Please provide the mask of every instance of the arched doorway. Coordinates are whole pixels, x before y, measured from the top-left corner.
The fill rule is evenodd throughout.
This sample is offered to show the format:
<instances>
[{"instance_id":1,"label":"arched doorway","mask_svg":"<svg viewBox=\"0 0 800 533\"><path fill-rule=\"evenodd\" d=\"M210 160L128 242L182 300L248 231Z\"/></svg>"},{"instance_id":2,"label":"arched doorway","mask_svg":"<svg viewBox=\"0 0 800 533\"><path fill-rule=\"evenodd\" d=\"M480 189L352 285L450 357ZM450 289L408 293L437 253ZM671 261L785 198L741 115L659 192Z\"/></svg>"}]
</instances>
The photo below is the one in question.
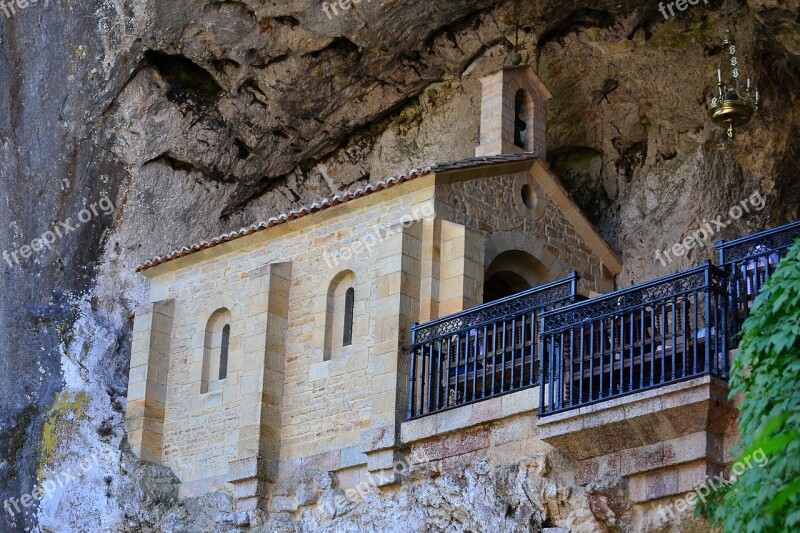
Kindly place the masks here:
<instances>
[{"instance_id":1,"label":"arched doorway","mask_svg":"<svg viewBox=\"0 0 800 533\"><path fill-rule=\"evenodd\" d=\"M487 268L484 279L483 302L486 303L500 299L552 281L556 279L542 263L533 256L525 252L517 250L509 250L498 255Z\"/></svg>"},{"instance_id":2,"label":"arched doorway","mask_svg":"<svg viewBox=\"0 0 800 533\"><path fill-rule=\"evenodd\" d=\"M484 303L493 301L521 292L530 288L525 279L513 272L500 271L485 280L483 298Z\"/></svg>"}]
</instances>

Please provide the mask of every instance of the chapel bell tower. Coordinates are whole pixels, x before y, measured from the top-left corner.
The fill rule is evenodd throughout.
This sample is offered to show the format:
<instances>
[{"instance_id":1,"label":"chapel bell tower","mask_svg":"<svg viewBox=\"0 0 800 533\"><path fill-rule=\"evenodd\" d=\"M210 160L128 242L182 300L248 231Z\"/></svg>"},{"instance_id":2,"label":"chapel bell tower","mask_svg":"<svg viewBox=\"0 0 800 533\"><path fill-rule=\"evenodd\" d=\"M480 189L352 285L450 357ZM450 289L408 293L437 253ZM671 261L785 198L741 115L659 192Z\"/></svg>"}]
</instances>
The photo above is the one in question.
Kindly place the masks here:
<instances>
[{"instance_id":1,"label":"chapel bell tower","mask_svg":"<svg viewBox=\"0 0 800 533\"><path fill-rule=\"evenodd\" d=\"M529 152L544 160L546 152L546 129L547 101L553 96L529 65L506 66L499 71L481 78L482 88L481 118L479 144L476 149L475 156L486 156Z\"/></svg>"}]
</instances>

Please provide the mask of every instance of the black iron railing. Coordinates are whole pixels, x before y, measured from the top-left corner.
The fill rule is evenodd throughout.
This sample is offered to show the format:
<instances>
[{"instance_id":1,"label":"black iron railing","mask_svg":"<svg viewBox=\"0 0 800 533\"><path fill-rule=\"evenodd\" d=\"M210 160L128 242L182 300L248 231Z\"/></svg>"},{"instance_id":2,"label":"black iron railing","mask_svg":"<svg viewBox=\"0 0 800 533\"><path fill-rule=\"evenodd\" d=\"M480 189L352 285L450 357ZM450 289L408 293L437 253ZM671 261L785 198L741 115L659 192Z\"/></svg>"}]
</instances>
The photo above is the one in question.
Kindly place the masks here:
<instances>
[{"instance_id":1,"label":"black iron railing","mask_svg":"<svg viewBox=\"0 0 800 533\"><path fill-rule=\"evenodd\" d=\"M728 378L728 350L738 345L738 334L756 296L791 246L800 236L800 221L736 240L718 243L720 268L708 262L696 268L579 303L576 272L568 278L421 325L413 325L408 419L420 417L539 384L539 415L544 416L706 374Z\"/></svg>"},{"instance_id":2,"label":"black iron railing","mask_svg":"<svg viewBox=\"0 0 800 533\"><path fill-rule=\"evenodd\" d=\"M777 265L797 239L800 239L800 221L728 242L718 241L719 265L728 273L730 301L729 337L732 348L738 345L738 334L744 321L748 318L754 300L766 281L776 269Z\"/></svg>"},{"instance_id":3,"label":"black iron railing","mask_svg":"<svg viewBox=\"0 0 800 533\"><path fill-rule=\"evenodd\" d=\"M709 373L727 378L728 370L726 325L728 296L726 273L707 261L703 266L576 304L542 313L540 353L544 362L540 380L540 417Z\"/></svg>"},{"instance_id":4,"label":"black iron railing","mask_svg":"<svg viewBox=\"0 0 800 533\"><path fill-rule=\"evenodd\" d=\"M577 298L577 272L564 279L426 323L413 325L409 381L408 419L420 417L537 385L539 372L538 339L539 316L542 312L575 302Z\"/></svg>"}]
</instances>

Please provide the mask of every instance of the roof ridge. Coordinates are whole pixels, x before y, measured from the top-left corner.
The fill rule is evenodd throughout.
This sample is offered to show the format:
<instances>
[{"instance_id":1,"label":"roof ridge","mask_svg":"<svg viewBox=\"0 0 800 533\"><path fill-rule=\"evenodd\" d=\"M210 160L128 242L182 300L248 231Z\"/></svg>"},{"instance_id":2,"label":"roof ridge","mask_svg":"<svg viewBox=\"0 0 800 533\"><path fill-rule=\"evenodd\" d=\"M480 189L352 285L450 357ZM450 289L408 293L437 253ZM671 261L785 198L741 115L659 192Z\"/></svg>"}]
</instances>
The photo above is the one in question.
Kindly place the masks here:
<instances>
[{"instance_id":1,"label":"roof ridge","mask_svg":"<svg viewBox=\"0 0 800 533\"><path fill-rule=\"evenodd\" d=\"M173 250L164 256L157 256L136 266L136 272L140 272L166 262L210 248L290 221L379 191L432 173L476 167L485 164L495 164L537 159L533 153L522 153L520 154L503 154L495 156L474 156L455 161L428 164L422 167L415 167L404 173L392 175L376 182L363 185L358 188L335 194L313 202L309 205L302 205L287 212L278 214L267 219L192 245Z\"/></svg>"}]
</instances>

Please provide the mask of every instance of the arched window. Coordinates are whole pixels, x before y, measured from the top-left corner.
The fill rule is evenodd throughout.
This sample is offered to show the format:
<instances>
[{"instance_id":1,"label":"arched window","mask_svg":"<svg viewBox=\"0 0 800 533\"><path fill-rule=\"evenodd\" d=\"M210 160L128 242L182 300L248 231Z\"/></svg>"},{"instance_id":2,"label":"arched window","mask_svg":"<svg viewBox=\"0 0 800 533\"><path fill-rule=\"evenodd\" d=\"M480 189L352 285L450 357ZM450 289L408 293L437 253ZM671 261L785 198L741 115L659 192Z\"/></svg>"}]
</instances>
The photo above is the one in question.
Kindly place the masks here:
<instances>
[{"instance_id":1,"label":"arched window","mask_svg":"<svg viewBox=\"0 0 800 533\"><path fill-rule=\"evenodd\" d=\"M355 322L355 291L356 281L355 274L349 269L336 275L331 282L328 289L326 304L325 331L325 343L323 353L323 360L330 360L337 349L353 345L353 337Z\"/></svg>"},{"instance_id":2,"label":"arched window","mask_svg":"<svg viewBox=\"0 0 800 533\"><path fill-rule=\"evenodd\" d=\"M342 346L348 346L352 345L353 322L354 302L354 297L355 295L354 288L351 287L347 289L345 294L344 313L343 336Z\"/></svg>"},{"instance_id":3,"label":"arched window","mask_svg":"<svg viewBox=\"0 0 800 533\"><path fill-rule=\"evenodd\" d=\"M533 151L533 101L529 94L523 89L519 89L515 94L514 109L514 145L526 151Z\"/></svg>"},{"instance_id":4,"label":"arched window","mask_svg":"<svg viewBox=\"0 0 800 533\"><path fill-rule=\"evenodd\" d=\"M222 334L220 351L219 376L219 381L227 378L228 355L230 338L230 325L226 324L222 330Z\"/></svg>"},{"instance_id":5,"label":"arched window","mask_svg":"<svg viewBox=\"0 0 800 533\"><path fill-rule=\"evenodd\" d=\"M231 326L232 318L229 310L224 307L214 312L208 320L205 330L201 380L201 393L207 393L212 382L223 380L227 378L229 363L229 356L231 340Z\"/></svg>"}]
</instances>

